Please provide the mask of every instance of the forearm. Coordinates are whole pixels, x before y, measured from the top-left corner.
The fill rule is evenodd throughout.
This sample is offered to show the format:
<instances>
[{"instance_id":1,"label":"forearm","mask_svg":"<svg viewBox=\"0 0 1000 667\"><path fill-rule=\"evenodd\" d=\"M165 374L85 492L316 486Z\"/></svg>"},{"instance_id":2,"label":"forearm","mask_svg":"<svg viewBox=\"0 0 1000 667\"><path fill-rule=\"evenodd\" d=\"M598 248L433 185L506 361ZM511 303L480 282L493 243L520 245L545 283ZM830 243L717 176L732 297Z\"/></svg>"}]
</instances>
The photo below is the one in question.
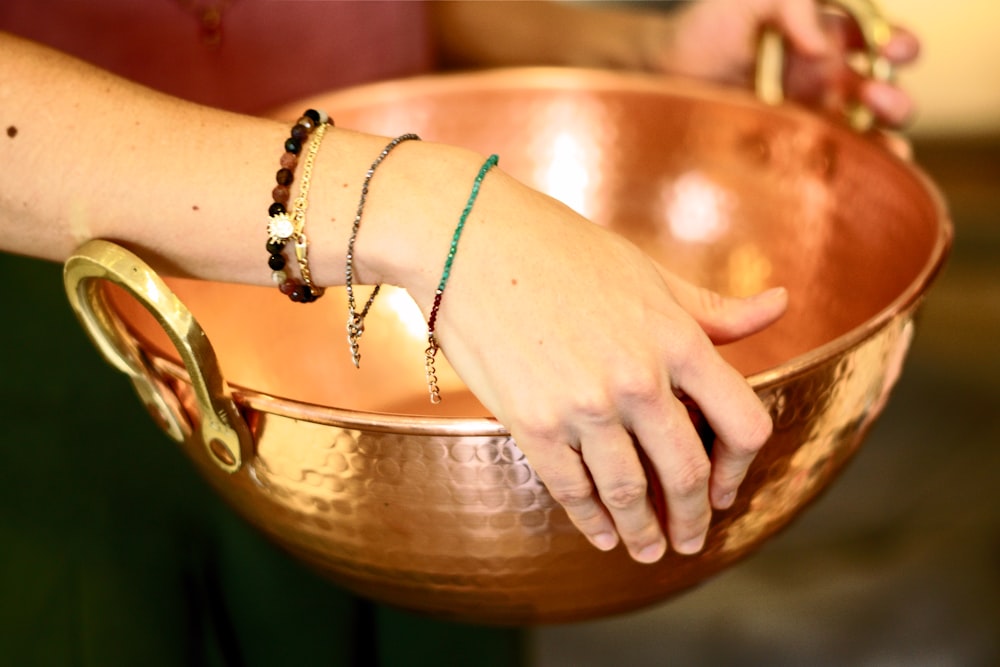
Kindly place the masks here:
<instances>
[{"instance_id":1,"label":"forearm","mask_svg":"<svg viewBox=\"0 0 1000 667\"><path fill-rule=\"evenodd\" d=\"M674 19L668 14L633 8L626 10L560 2L509 2L444 1L432 3L432 17L440 47L447 62L462 66L550 65L604 67L638 70L649 69L648 57L650 44L672 34Z\"/></svg>"},{"instance_id":2,"label":"forearm","mask_svg":"<svg viewBox=\"0 0 1000 667\"><path fill-rule=\"evenodd\" d=\"M0 65L5 73L0 88L0 162L5 167L0 186L0 244L3 250L59 261L86 239L111 238L137 249L160 270L206 279L266 284L270 279L265 248L267 209L288 124L232 114L187 103L138 86L44 48L7 35L0 35ZM449 232L435 233L435 220L453 224L443 207L461 208L461 191L441 185L455 174L475 171L479 157L457 149L409 142L399 147L374 181L357 250L360 279L406 282L424 242L440 244ZM338 129L328 134L317 160L309 212L310 259L317 284L342 284L346 242L365 171L387 139ZM448 191L455 190L456 202L448 201Z\"/></svg>"}]
</instances>

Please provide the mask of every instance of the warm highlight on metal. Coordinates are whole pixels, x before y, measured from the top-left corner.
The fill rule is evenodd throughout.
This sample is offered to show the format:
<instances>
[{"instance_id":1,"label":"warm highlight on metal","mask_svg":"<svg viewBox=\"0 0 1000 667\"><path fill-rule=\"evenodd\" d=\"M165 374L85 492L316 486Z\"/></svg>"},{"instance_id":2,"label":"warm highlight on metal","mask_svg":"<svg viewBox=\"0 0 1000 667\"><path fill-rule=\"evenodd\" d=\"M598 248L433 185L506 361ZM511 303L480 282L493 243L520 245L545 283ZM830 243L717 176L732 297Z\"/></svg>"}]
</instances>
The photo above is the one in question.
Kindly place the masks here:
<instances>
[{"instance_id":1,"label":"warm highlight on metal","mask_svg":"<svg viewBox=\"0 0 1000 667\"><path fill-rule=\"evenodd\" d=\"M430 406L423 381L424 321L402 292L388 288L366 321L366 363L357 371L343 349L344 290L329 289L324 299L303 309L270 289L159 278L127 250L99 241L86 244L65 266L71 302L109 359L132 377L144 401L224 498L272 539L334 580L364 595L433 614L475 622L530 623L591 618L656 602L734 563L784 526L827 485L859 446L899 375L913 332L913 316L946 254L952 232L938 192L918 170L843 125L794 108L767 106L744 94L645 76L566 70L517 70L435 77L376 85L308 101L337 117L338 125L394 136L404 132L502 155L504 169L631 239L678 273L727 294L747 294L777 284L790 288L789 314L769 330L723 349L724 355L746 375L774 417L775 433L755 462L732 509L716 513L704 552L694 557L669 554L655 566L633 563L621 547L607 554L592 548L569 523L502 426L490 419L442 359L437 374L445 402ZM299 349L303 354L273 354L276 349Z\"/></svg>"}]
</instances>

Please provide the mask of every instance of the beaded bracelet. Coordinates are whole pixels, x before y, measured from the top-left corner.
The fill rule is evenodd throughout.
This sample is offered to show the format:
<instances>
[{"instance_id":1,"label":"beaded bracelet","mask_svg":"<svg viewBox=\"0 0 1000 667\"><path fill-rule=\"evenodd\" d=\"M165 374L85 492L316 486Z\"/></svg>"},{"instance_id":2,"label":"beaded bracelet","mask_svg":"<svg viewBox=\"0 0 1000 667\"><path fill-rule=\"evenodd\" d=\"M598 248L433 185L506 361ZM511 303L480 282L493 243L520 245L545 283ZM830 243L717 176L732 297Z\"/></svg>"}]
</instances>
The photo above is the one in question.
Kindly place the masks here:
<instances>
[{"instance_id":1,"label":"beaded bracelet","mask_svg":"<svg viewBox=\"0 0 1000 667\"><path fill-rule=\"evenodd\" d=\"M434 363L436 354L439 348L435 334L436 322L444 291L449 278L457 247L467 219L478 196L481 184L485 176L498 162L498 156L494 154L487 158L477 174L469 197L460 217L452 238L441 278L437 287L428 320L428 346L425 351L425 369L430 401L434 404L441 403L441 398Z\"/></svg>"},{"instance_id":2,"label":"beaded bracelet","mask_svg":"<svg viewBox=\"0 0 1000 667\"><path fill-rule=\"evenodd\" d=\"M345 286L348 304L347 337L353 364L358 369L360 362L359 340L364 332L364 320L380 290L381 284L376 284L361 312L357 313L353 287L354 271L354 249L368 193L371 180L376 170L394 148L405 141L421 139L417 134L408 133L395 138L388 143L373 162L367 171L362 186L361 194L352 226L347 249L345 271Z\"/></svg>"},{"instance_id":3,"label":"beaded bracelet","mask_svg":"<svg viewBox=\"0 0 1000 667\"><path fill-rule=\"evenodd\" d=\"M327 128L334 125L325 112L308 109L292 128L289 136L284 145L285 150L280 160L280 168L276 174L276 185L272 192L273 202L269 208L268 240L265 247L269 254L268 265L272 271L272 279L278 286L280 291L294 302L311 303L323 295L324 289L313 284L308 263L308 239L304 233L305 215L308 205L308 195L314 161ZM305 158L299 192L289 213L290 187L294 179L294 174L304 142L310 139ZM302 281L290 277L286 269L288 261L284 252L286 245L294 240L296 258Z\"/></svg>"}]
</instances>

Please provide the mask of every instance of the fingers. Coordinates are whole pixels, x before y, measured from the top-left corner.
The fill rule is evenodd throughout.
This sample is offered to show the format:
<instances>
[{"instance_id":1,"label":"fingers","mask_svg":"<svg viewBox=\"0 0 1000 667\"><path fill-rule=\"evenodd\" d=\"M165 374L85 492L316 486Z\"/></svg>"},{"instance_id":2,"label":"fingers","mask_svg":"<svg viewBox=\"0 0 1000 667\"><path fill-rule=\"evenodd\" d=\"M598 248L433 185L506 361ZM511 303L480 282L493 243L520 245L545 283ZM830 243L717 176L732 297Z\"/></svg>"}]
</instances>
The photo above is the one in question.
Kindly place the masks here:
<instances>
[{"instance_id":1,"label":"fingers","mask_svg":"<svg viewBox=\"0 0 1000 667\"><path fill-rule=\"evenodd\" d=\"M856 84L856 95L860 102L872 110L881 125L899 129L909 123L914 115L915 107L913 100L904 90L890 82L871 80L863 80ZM920 46L919 40L910 32L902 28L894 28L889 41L881 50L882 55L895 67L912 63L919 56Z\"/></svg>"},{"instance_id":2,"label":"fingers","mask_svg":"<svg viewBox=\"0 0 1000 667\"><path fill-rule=\"evenodd\" d=\"M741 374L724 362L701 331L692 324L689 328L679 325L672 337L675 356L683 362L671 364L672 382L702 405L706 417L719 436L710 461L684 405L674 395L667 379L652 382L648 375L634 374L616 386L622 423L592 424L581 433L582 453L602 503L633 558L643 563L659 559L666 547L654 508L649 500L648 487L637 447L647 456L652 468L650 474L660 485L666 505L666 532L670 548L679 554L695 554L703 548L711 519L712 506L722 509L731 505L754 457L771 434L770 417Z\"/></svg>"},{"instance_id":3,"label":"fingers","mask_svg":"<svg viewBox=\"0 0 1000 667\"><path fill-rule=\"evenodd\" d=\"M712 469L709 490L712 508L723 510L733 506L739 488L760 448L765 444L771 433L771 423L765 412L763 416L755 416L752 422L753 426L745 429L738 439L730 440L718 437L712 448Z\"/></svg>"},{"instance_id":4,"label":"fingers","mask_svg":"<svg viewBox=\"0 0 1000 667\"><path fill-rule=\"evenodd\" d=\"M780 287L770 289L753 296L741 299L726 297L705 288L694 288L693 293L682 296L677 292L677 300L702 328L714 344L721 345L736 341L761 331L772 324L783 315L787 307L788 299L787 289Z\"/></svg>"},{"instance_id":5,"label":"fingers","mask_svg":"<svg viewBox=\"0 0 1000 667\"><path fill-rule=\"evenodd\" d=\"M714 291L690 283L658 266L662 276L679 304L693 318L716 346L731 343L763 330L782 316L787 309L788 299L787 289L776 287L746 298L725 297Z\"/></svg>"},{"instance_id":6,"label":"fingers","mask_svg":"<svg viewBox=\"0 0 1000 667\"><path fill-rule=\"evenodd\" d=\"M532 440L514 435L523 450L533 452L531 459L532 465L554 500L564 508L570 520L593 545L604 552L618 545L618 529L595 492L594 484L579 453L569 445L542 440Z\"/></svg>"},{"instance_id":7,"label":"fingers","mask_svg":"<svg viewBox=\"0 0 1000 667\"><path fill-rule=\"evenodd\" d=\"M648 481L632 438L620 424L609 425L602 427L590 427L581 440L581 453L594 481L600 499L613 521L618 533L633 559L646 563L656 562L664 555L667 545L659 521L648 494Z\"/></svg>"},{"instance_id":8,"label":"fingers","mask_svg":"<svg viewBox=\"0 0 1000 667\"><path fill-rule=\"evenodd\" d=\"M885 57L894 65L907 65L912 63L918 58L921 46L919 40L914 33L901 26L893 26L889 39L881 49L881 54ZM829 17L826 24L834 33L842 48L854 50L863 50L867 47L862 33L856 22L845 17Z\"/></svg>"},{"instance_id":9,"label":"fingers","mask_svg":"<svg viewBox=\"0 0 1000 667\"><path fill-rule=\"evenodd\" d=\"M858 100L872 111L880 124L893 128L903 127L911 121L916 107L911 97L904 90L890 82L866 79L855 82L854 86ZM914 34L904 28L894 27L890 39L881 49L881 54L895 67L907 65L915 61L919 55L920 43ZM849 34L848 44L852 48L862 48L858 31L855 27Z\"/></svg>"},{"instance_id":10,"label":"fingers","mask_svg":"<svg viewBox=\"0 0 1000 667\"><path fill-rule=\"evenodd\" d=\"M872 110L878 120L884 125L897 128L905 126L912 119L915 110L912 98L900 88L889 83L867 80L860 84L858 94L860 101Z\"/></svg>"},{"instance_id":11,"label":"fingers","mask_svg":"<svg viewBox=\"0 0 1000 667\"><path fill-rule=\"evenodd\" d=\"M685 356L686 362L674 370L673 377L674 383L697 403L718 437L712 449L711 473L709 484L709 496L712 507L724 509L732 505L739 487L757 453L770 437L772 427L769 414L742 375L726 363L711 346L696 345L691 347Z\"/></svg>"},{"instance_id":12,"label":"fingers","mask_svg":"<svg viewBox=\"0 0 1000 667\"><path fill-rule=\"evenodd\" d=\"M521 434L515 436L524 451L529 451L533 466L554 500L563 506L570 520L594 546L604 551L615 547L620 539L633 559L644 564L659 561L669 547L679 554L696 554L704 545L711 519L709 492L711 463L686 410L673 394L667 381L651 383L635 382L622 392L623 404L620 411L607 405L592 410L573 421L581 452L538 433L530 440ZM650 484L656 484L662 492L666 512L662 518L651 500ZM642 464L640 447L649 464L649 470Z\"/></svg>"},{"instance_id":13,"label":"fingers","mask_svg":"<svg viewBox=\"0 0 1000 667\"><path fill-rule=\"evenodd\" d=\"M620 373L609 387L610 400L578 407L573 416L557 420L558 424L573 425L567 432L560 427L515 435L555 501L562 505L572 523L599 549L610 550L621 540L633 559L647 564L659 560L668 548L680 554L695 554L704 547L713 509L730 507L754 457L771 433L770 417L741 374L725 363L693 320L671 329L671 354L661 379L638 373ZM710 460L684 405L674 396L674 386L696 401L718 437ZM659 485L666 511L661 518L650 498L650 484ZM573 441L580 444L579 454L570 445ZM643 467L643 454L650 470Z\"/></svg>"},{"instance_id":14,"label":"fingers","mask_svg":"<svg viewBox=\"0 0 1000 667\"><path fill-rule=\"evenodd\" d=\"M667 511L667 529L671 549L682 554L694 554L701 550L704 545L711 518L708 490L710 462L685 408L671 394L667 402L651 401L634 410L630 426L648 457L662 488Z\"/></svg>"},{"instance_id":15,"label":"fingers","mask_svg":"<svg viewBox=\"0 0 1000 667\"><path fill-rule=\"evenodd\" d=\"M910 31L904 28L895 26L889 41L882 50L882 54L891 61L894 65L905 65L914 62L919 56L921 47L919 39Z\"/></svg>"},{"instance_id":16,"label":"fingers","mask_svg":"<svg viewBox=\"0 0 1000 667\"><path fill-rule=\"evenodd\" d=\"M845 68L841 74L839 87L842 92L838 95L830 95L826 105L835 111L843 108L846 99L854 100L868 108L874 115L879 125L886 128L895 129L902 128L911 121L915 113L915 107L912 97L895 83L864 78L850 68Z\"/></svg>"},{"instance_id":17,"label":"fingers","mask_svg":"<svg viewBox=\"0 0 1000 667\"><path fill-rule=\"evenodd\" d=\"M880 125L891 128L901 128L911 121L914 114L914 101L904 90L892 83L863 78L850 67L848 53L867 50L859 25L844 15L825 14L822 24L828 49L822 53L806 48L795 39L789 17L782 24L786 35L792 42L799 57L788 71L786 89L791 97L807 104L836 112L843 109L846 99L856 100L871 109ZM920 42L912 32L895 26L889 39L880 51L894 68L904 67L915 61L920 54ZM794 8L790 6L782 14L791 15Z\"/></svg>"},{"instance_id":18,"label":"fingers","mask_svg":"<svg viewBox=\"0 0 1000 667\"><path fill-rule=\"evenodd\" d=\"M735 498L737 490L756 454L770 436L771 425L769 416L742 376L722 360L715 351L695 341L692 348L703 350L704 364L690 362L673 374L674 382L699 404L718 437L712 452L711 482L709 492L712 506L718 509L730 508ZM784 288L774 288L745 299L728 298L708 289L696 286L661 268L661 272L677 301L694 319L714 344L725 344L759 331L776 321L787 309L788 295ZM688 359L697 358L692 351L683 356Z\"/></svg>"},{"instance_id":19,"label":"fingers","mask_svg":"<svg viewBox=\"0 0 1000 667\"><path fill-rule=\"evenodd\" d=\"M620 412L628 416L624 424L617 414L605 419L591 419L580 432L581 454L594 485L599 501L632 558L639 562L650 563L659 560L669 547L681 554L696 554L704 545L711 518L708 490L711 464L686 410L674 396L667 382L644 382L638 379L622 390L620 397L624 401ZM594 532L593 509L589 504L576 502L571 511L575 521L588 535ZM658 484L665 500L665 527L650 498L650 484ZM647 471L640 460L640 447L649 461L651 470Z\"/></svg>"}]
</instances>

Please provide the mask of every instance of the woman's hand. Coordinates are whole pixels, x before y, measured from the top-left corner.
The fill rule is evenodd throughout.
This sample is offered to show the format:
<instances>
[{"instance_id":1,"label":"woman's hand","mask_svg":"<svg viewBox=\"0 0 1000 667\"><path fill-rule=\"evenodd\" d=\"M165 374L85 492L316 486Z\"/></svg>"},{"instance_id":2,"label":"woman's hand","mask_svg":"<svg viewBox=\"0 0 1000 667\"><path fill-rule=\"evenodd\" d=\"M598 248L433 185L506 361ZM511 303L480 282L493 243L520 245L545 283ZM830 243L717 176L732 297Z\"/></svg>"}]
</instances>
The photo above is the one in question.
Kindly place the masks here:
<instances>
[{"instance_id":1,"label":"woman's hand","mask_svg":"<svg viewBox=\"0 0 1000 667\"><path fill-rule=\"evenodd\" d=\"M594 7L587 3L539 2L527 3L433 2L432 21L445 62L466 67L547 64L655 71L745 87L752 83L760 31L767 25L776 26L790 44L786 88L789 98L836 112L844 108L844 98L857 99L872 109L880 123L889 127L901 127L913 114L913 101L905 91L891 84L862 80L847 67L844 49L860 47L860 37L853 23L823 14L818 0L697 0L671 12L650 11L637 2L627 7ZM904 66L916 60L920 47L915 35L896 27L883 55L895 66Z\"/></svg>"},{"instance_id":2,"label":"woman's hand","mask_svg":"<svg viewBox=\"0 0 1000 667\"><path fill-rule=\"evenodd\" d=\"M790 45L786 70L786 90L789 97L803 103L833 111L844 109L844 99L857 99L870 108L880 122L890 127L901 127L912 117L914 107L913 100L904 90L890 83L862 79L847 66L846 52L861 47L861 37L851 21L822 13L816 0L703 0L691 3L668 21L650 21L644 38L645 60L649 69L747 87L752 80L759 31L766 25L776 26ZM919 40L904 28L895 28L882 54L895 66L904 66L913 62L919 54Z\"/></svg>"},{"instance_id":3,"label":"woman's hand","mask_svg":"<svg viewBox=\"0 0 1000 667\"><path fill-rule=\"evenodd\" d=\"M713 508L728 508L755 454L770 436L770 417L741 374L725 363L711 344L741 337L768 325L785 311L785 291L771 290L750 300L727 300L694 287L659 269L641 250L619 236L587 221L556 201L524 186L496 168L485 177L479 197L466 226L437 319L437 335L448 360L484 405L507 427L554 498L564 506L571 520L596 547L609 550L622 540L633 558L644 563L660 559L669 544L676 552L690 554L702 549ZM697 403L718 436L710 460L679 396L686 396ZM433 296L433 283L421 275L407 287L426 311ZM648 494L652 484L662 487L667 512L662 522Z\"/></svg>"}]
</instances>

